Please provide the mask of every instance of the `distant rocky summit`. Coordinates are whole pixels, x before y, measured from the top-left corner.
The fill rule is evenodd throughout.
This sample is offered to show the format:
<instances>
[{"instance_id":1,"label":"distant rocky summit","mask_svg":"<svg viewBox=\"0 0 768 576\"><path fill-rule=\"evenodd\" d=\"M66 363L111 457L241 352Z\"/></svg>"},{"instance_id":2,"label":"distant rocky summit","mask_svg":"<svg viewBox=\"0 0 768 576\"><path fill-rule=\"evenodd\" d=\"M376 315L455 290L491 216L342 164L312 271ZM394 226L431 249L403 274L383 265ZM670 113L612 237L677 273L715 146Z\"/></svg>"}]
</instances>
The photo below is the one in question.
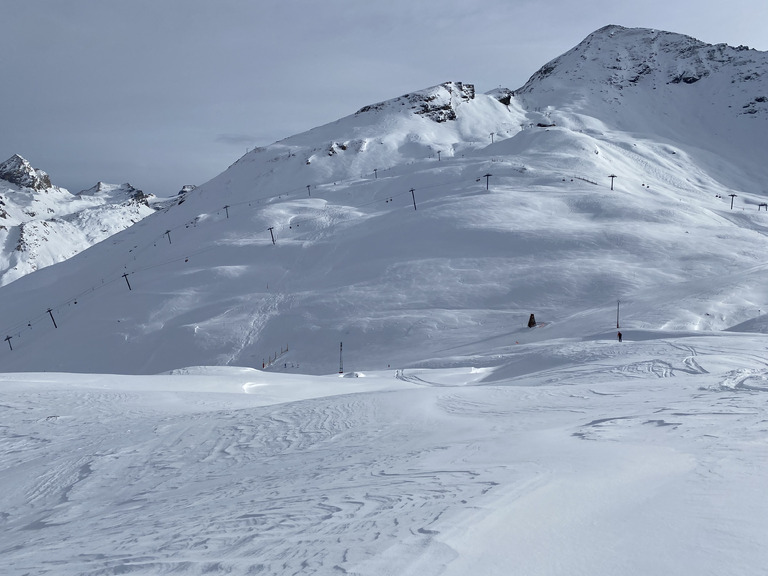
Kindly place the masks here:
<instances>
[{"instance_id":1,"label":"distant rocky summit","mask_svg":"<svg viewBox=\"0 0 768 576\"><path fill-rule=\"evenodd\" d=\"M89 189L80 192L76 195L82 197L82 196L101 197L110 200L114 203L129 202L149 206L150 200L154 198L154 195L145 193L141 190L134 187L129 183L125 183L121 185L110 184L99 181L96 185Z\"/></svg>"},{"instance_id":2,"label":"distant rocky summit","mask_svg":"<svg viewBox=\"0 0 768 576\"><path fill-rule=\"evenodd\" d=\"M29 162L18 154L14 154L11 158L0 164L0 179L7 181L20 187L29 188L40 191L47 189L52 187L51 181L47 173L37 169L33 168Z\"/></svg>"}]
</instances>

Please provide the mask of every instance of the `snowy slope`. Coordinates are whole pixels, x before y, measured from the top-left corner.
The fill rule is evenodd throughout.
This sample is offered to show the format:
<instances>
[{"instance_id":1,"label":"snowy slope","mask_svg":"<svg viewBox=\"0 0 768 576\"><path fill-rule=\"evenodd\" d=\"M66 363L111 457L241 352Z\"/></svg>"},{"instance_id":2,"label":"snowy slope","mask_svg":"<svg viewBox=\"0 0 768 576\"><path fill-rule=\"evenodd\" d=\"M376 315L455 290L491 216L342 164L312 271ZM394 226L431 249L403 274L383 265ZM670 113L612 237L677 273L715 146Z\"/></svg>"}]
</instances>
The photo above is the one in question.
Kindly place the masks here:
<instances>
[{"instance_id":1,"label":"snowy slope","mask_svg":"<svg viewBox=\"0 0 768 576\"><path fill-rule=\"evenodd\" d=\"M593 33L573 49L543 66L516 94L527 107L540 110L558 124L585 131L617 130L632 138L683 147L700 169L726 186L763 193L768 191L763 183L768 174L763 158L768 140L765 130L768 101L766 82L768 63L765 53L744 46L710 45L687 36L662 31L608 26ZM697 179L689 177L691 184L698 185Z\"/></svg>"},{"instance_id":2,"label":"snowy slope","mask_svg":"<svg viewBox=\"0 0 768 576\"><path fill-rule=\"evenodd\" d=\"M610 26L538 71L523 88L479 94L470 84L451 82L366 107L348 117L249 153L217 177L90 249L2 287L0 367L0 555L5 575L209 574L528 575L760 574L768 563L765 482L768 462L764 402L768 387L766 293L766 115L763 111L768 53L706 45L682 35ZM103 186L82 197L112 193ZM617 314L625 341L616 341ZM531 312L541 324L527 328Z\"/></svg>"},{"instance_id":3,"label":"snowy slope","mask_svg":"<svg viewBox=\"0 0 768 576\"><path fill-rule=\"evenodd\" d=\"M31 272L66 259L111 235L125 229L154 211L150 206L150 201L155 199L128 184L118 186L100 183L90 190L73 195L64 189L53 185L45 172L33 168L30 163L18 154L0 164L0 247L0 285L7 284Z\"/></svg>"},{"instance_id":4,"label":"snowy slope","mask_svg":"<svg viewBox=\"0 0 768 576\"><path fill-rule=\"evenodd\" d=\"M695 82L675 81L669 72L688 54L747 54L757 69L766 63L765 53L704 46L684 36L609 27L593 35L519 90L477 94L471 85L452 82L364 108L355 114L248 154L219 176L185 195L182 200L74 259L7 288L4 333L12 338L1 360L5 369L151 373L193 364L260 366L281 355L274 368L319 374L337 371L339 342L346 341L347 366L368 369L438 362L503 356L516 342L601 335L615 327L617 300L623 302L624 323L641 329L694 331L719 330L746 323L753 330L764 329L766 211L761 211L763 163L749 160L766 147L766 114L735 114L748 87L755 101L765 90L765 75L743 81L744 88L725 93L713 89L741 74L741 60L706 65L711 72ZM646 54L655 67L630 86L612 82L618 52L626 52L629 69ZM729 162L704 162L705 151L723 147L752 168L738 174L744 186L735 189L736 173ZM729 125L728 137L685 120L687 112L709 106L714 126ZM680 118L673 134L653 132L668 117ZM530 313L549 324L541 330L526 329ZM47 308L59 322L55 329Z\"/></svg>"},{"instance_id":5,"label":"snowy slope","mask_svg":"<svg viewBox=\"0 0 768 576\"><path fill-rule=\"evenodd\" d=\"M493 369L446 368L365 373L356 378L278 374L235 368L189 370L161 376L85 376L61 374L6 374L1 376L0 551L6 576L24 575L299 574L498 576L517 574L592 576L666 574L760 574L768 562L764 541L768 504L763 492L768 463L764 409L768 383L764 337L750 334L581 343L520 346L519 355L539 360L494 386L478 385Z\"/></svg>"}]
</instances>

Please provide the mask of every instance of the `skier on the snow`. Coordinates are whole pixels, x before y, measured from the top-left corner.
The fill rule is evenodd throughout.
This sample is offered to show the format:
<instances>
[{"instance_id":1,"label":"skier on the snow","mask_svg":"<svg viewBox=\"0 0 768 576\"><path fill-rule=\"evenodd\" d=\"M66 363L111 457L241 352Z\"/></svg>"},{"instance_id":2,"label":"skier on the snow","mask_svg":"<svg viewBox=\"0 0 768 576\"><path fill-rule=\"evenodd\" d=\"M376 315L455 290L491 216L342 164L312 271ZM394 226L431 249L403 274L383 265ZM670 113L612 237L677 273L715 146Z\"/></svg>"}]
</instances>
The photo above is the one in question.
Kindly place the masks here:
<instances>
[{"instance_id":1,"label":"skier on the snow","mask_svg":"<svg viewBox=\"0 0 768 576\"><path fill-rule=\"evenodd\" d=\"M620 342L622 342L622 333L619 331L617 335L619 343Z\"/></svg>"}]
</instances>

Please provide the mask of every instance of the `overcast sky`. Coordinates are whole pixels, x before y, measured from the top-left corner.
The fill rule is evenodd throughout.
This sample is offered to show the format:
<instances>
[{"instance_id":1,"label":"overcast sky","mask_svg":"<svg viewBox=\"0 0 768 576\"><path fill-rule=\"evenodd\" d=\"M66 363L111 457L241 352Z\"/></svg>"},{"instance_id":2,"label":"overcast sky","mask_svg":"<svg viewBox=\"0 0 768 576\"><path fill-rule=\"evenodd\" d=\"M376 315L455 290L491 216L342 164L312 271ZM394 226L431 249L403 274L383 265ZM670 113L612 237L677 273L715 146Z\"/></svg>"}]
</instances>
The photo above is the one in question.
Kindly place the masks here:
<instances>
[{"instance_id":1,"label":"overcast sky","mask_svg":"<svg viewBox=\"0 0 768 576\"><path fill-rule=\"evenodd\" d=\"M473 83L481 93L499 86L517 89L542 65L578 44L590 33L606 24L653 28L686 34L710 43L742 44L768 51L768 1L759 0L650 0L627 3L610 0L385 0L4 0L0 12L0 76L2 80L0 162L16 152L50 174L53 182L75 193L100 181L130 184L161 197L177 193L183 184L201 184L221 172L253 146L267 144L354 113L363 106L451 80Z\"/></svg>"}]
</instances>

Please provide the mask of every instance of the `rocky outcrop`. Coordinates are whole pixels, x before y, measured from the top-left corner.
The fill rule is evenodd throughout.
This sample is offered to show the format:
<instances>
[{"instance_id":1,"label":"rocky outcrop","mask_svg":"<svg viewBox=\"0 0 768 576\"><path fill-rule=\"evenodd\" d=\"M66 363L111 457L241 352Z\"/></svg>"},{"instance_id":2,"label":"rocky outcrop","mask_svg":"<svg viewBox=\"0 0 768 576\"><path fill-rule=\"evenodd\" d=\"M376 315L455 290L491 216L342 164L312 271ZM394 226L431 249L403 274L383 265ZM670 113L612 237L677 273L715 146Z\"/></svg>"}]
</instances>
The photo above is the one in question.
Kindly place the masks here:
<instances>
[{"instance_id":1,"label":"rocky outcrop","mask_svg":"<svg viewBox=\"0 0 768 576\"><path fill-rule=\"evenodd\" d=\"M28 161L19 155L15 154L0 165L0 179L4 180L23 188L29 188L40 191L45 190L52 187L49 175L41 170L34 169Z\"/></svg>"},{"instance_id":2,"label":"rocky outcrop","mask_svg":"<svg viewBox=\"0 0 768 576\"><path fill-rule=\"evenodd\" d=\"M515 95L514 91L507 88L500 87L485 93L495 98L500 102L506 106L510 106L511 102Z\"/></svg>"},{"instance_id":3,"label":"rocky outcrop","mask_svg":"<svg viewBox=\"0 0 768 576\"><path fill-rule=\"evenodd\" d=\"M440 85L424 90L403 95L395 99L364 107L358 111L356 115L368 112L381 110L391 107L409 106L413 113L430 119L438 123L449 121L456 119L456 107L463 102L467 102L475 98L475 89L473 84L467 84L460 82L446 82Z\"/></svg>"}]
</instances>

